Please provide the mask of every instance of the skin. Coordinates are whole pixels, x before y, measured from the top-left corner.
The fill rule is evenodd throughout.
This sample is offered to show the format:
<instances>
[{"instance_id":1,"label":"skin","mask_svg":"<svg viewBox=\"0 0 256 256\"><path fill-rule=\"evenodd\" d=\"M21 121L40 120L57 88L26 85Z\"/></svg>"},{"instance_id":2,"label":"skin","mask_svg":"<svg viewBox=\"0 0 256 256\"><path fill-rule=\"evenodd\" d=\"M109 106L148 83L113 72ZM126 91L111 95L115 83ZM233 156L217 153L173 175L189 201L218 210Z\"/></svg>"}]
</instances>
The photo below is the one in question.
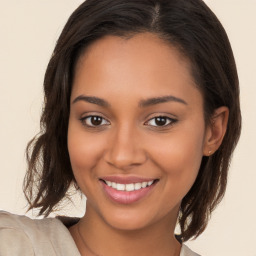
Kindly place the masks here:
<instances>
[{"instance_id":1,"label":"skin","mask_svg":"<svg viewBox=\"0 0 256 256\"><path fill-rule=\"evenodd\" d=\"M69 229L82 255L117 255L121 256L130 255L179 255L181 246L173 235L177 219L180 203L193 184L197 176L202 156L215 151L221 143L224 134L228 116L228 110L223 107L215 111L214 125L206 125L204 120L202 95L197 88L191 75L189 62L174 48L154 35L149 33L137 34L129 39L112 36L105 37L93 43L81 57L77 65L71 96L71 103L68 136L68 149L75 178L81 190L87 197L86 215L74 226ZM158 180L153 189L139 201L129 204L120 204L110 200L104 191L99 177L115 175L125 177L136 176ZM143 104L147 99L169 96L168 101L151 104ZM102 106L95 102L87 102L84 96L102 98L107 104ZM98 116L102 118L98 125L92 126L90 116ZM165 126L158 126L155 118L160 116L164 117Z\"/></svg>"}]
</instances>

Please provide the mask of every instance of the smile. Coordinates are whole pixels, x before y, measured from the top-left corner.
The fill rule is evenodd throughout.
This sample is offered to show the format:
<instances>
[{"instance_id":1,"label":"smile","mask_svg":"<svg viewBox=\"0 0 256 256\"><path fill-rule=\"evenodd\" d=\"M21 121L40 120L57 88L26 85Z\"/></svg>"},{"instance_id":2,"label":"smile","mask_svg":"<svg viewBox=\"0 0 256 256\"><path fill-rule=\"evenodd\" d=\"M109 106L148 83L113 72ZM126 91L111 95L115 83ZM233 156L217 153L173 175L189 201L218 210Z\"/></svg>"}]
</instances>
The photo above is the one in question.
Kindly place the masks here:
<instances>
[{"instance_id":1,"label":"smile","mask_svg":"<svg viewBox=\"0 0 256 256\"><path fill-rule=\"evenodd\" d=\"M107 185L108 186L116 190L121 191L126 191L128 192L142 189L152 185L154 182L154 180L153 180L146 182L147 181L143 182L135 183L123 184L104 180L104 181Z\"/></svg>"},{"instance_id":2,"label":"smile","mask_svg":"<svg viewBox=\"0 0 256 256\"><path fill-rule=\"evenodd\" d=\"M130 204L138 201L146 197L149 193L149 192L153 190L156 184L159 180L157 179L151 179L146 180L140 179L130 179L111 178L107 179L100 179L101 182L103 187L103 190L108 198L109 198L113 201L120 204Z\"/></svg>"}]
</instances>

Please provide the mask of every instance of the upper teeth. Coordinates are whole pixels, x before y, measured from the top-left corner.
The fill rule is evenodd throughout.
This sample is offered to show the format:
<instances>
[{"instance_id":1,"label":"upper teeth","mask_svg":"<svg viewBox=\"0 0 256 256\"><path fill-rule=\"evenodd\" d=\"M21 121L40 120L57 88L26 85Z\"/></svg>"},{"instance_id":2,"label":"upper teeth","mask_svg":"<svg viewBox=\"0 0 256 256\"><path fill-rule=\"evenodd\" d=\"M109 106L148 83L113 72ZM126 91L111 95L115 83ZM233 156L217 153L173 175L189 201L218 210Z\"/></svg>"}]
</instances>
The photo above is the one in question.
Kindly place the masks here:
<instances>
[{"instance_id":1,"label":"upper teeth","mask_svg":"<svg viewBox=\"0 0 256 256\"><path fill-rule=\"evenodd\" d=\"M153 184L154 180L147 182L136 183L124 184L117 183L115 182L105 181L108 186L120 191L131 191L138 190L142 188L144 188Z\"/></svg>"}]
</instances>

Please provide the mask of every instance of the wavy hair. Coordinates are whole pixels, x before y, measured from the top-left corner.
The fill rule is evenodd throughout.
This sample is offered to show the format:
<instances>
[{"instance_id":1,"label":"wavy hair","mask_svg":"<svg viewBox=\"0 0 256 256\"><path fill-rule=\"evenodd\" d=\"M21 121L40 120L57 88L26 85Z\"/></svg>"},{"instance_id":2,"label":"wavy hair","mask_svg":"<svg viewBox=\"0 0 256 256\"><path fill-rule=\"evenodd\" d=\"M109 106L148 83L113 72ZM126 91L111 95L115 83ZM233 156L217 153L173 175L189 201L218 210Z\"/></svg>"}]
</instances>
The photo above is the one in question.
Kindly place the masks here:
<instances>
[{"instance_id":1,"label":"wavy hair","mask_svg":"<svg viewBox=\"0 0 256 256\"><path fill-rule=\"evenodd\" d=\"M62 199L67 197L69 188L72 184L76 185L70 162L67 145L67 135L70 105L70 98L76 63L83 52L95 41L107 35L113 35L128 38L139 33L149 32L154 34L180 51L191 64L193 77L203 96L205 123L209 121L215 109L221 106L227 106L229 110L229 120L226 133L222 145L211 157L203 157L200 169L196 180L192 187L182 201L178 221L181 231L180 238L184 241L201 234L206 227L210 214L223 197L226 189L228 171L232 153L237 143L241 128L241 119L239 103L239 84L235 62L230 44L225 31L218 19L202 0L87 0L78 7L69 18L57 42L46 71L44 82L44 106L41 118L41 131L27 146L27 155L28 167L24 183L24 191L30 206L29 209L36 208L40 209L39 215L48 216L58 205Z\"/></svg>"}]
</instances>

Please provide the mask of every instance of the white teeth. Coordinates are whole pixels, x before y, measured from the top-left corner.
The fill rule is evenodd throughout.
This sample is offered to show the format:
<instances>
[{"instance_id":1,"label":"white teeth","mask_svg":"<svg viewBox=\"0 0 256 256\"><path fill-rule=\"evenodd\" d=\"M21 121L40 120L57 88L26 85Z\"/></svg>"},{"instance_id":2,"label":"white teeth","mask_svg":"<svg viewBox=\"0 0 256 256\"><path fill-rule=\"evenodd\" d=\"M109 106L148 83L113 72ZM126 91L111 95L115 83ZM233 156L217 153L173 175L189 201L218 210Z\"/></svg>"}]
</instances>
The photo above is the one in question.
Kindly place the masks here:
<instances>
[{"instance_id":1,"label":"white teeth","mask_svg":"<svg viewBox=\"0 0 256 256\"><path fill-rule=\"evenodd\" d=\"M146 182L142 182L142 188L145 188L146 187L148 183Z\"/></svg>"},{"instance_id":2,"label":"white teeth","mask_svg":"<svg viewBox=\"0 0 256 256\"><path fill-rule=\"evenodd\" d=\"M151 181L146 184L149 186L153 184L153 181Z\"/></svg>"},{"instance_id":3,"label":"white teeth","mask_svg":"<svg viewBox=\"0 0 256 256\"><path fill-rule=\"evenodd\" d=\"M107 185L110 186L111 186L111 182L110 181L106 181Z\"/></svg>"},{"instance_id":4,"label":"white teeth","mask_svg":"<svg viewBox=\"0 0 256 256\"><path fill-rule=\"evenodd\" d=\"M119 191L129 191L127 192L137 190L144 188L148 187L146 186L151 186L153 184L154 180L151 180L153 181L138 183L122 184L114 182L106 181L105 181L108 186L113 188Z\"/></svg>"},{"instance_id":5,"label":"white teeth","mask_svg":"<svg viewBox=\"0 0 256 256\"><path fill-rule=\"evenodd\" d=\"M117 183L116 185L116 189L120 191L124 191L125 189L125 184L121 184Z\"/></svg>"},{"instance_id":6,"label":"white teeth","mask_svg":"<svg viewBox=\"0 0 256 256\"><path fill-rule=\"evenodd\" d=\"M133 185L135 184L126 184L126 189L124 190L129 191L134 191L135 186Z\"/></svg>"},{"instance_id":7,"label":"white teeth","mask_svg":"<svg viewBox=\"0 0 256 256\"><path fill-rule=\"evenodd\" d=\"M114 182L112 182L112 188L116 189L117 188L117 184ZM109 186L111 186L110 184Z\"/></svg>"},{"instance_id":8,"label":"white teeth","mask_svg":"<svg viewBox=\"0 0 256 256\"><path fill-rule=\"evenodd\" d=\"M141 183L135 183L135 190L137 190L141 189L142 185Z\"/></svg>"}]
</instances>

